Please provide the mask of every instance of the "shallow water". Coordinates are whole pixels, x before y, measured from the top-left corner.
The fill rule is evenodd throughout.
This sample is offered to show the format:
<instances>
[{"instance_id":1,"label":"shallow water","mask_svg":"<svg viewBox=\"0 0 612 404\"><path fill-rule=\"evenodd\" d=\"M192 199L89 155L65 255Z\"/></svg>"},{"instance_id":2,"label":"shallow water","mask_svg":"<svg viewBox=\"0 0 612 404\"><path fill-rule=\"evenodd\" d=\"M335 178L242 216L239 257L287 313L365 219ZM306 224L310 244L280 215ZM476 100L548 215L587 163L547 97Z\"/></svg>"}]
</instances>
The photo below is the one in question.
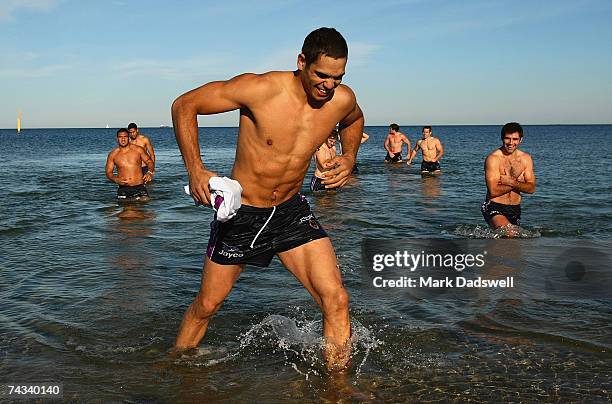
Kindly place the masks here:
<instances>
[{"instance_id":1,"label":"shallow water","mask_svg":"<svg viewBox=\"0 0 612 404\"><path fill-rule=\"evenodd\" d=\"M369 127L370 141L362 146L358 159L361 173L339 192L314 197L307 191L308 177L302 190L334 242L351 302L355 356L350 374L331 378L325 371L320 351L321 315L309 296L275 259L269 269L247 268L209 329L206 339L194 355L173 360L166 353L171 346L184 311L197 292L212 211L196 206L181 190L187 179L171 128L142 129L155 144L158 165L149 203L118 205L114 186L104 179L105 157L115 143L114 129L54 129L0 131L0 196L4 204L0 216L0 382L57 381L64 383L64 398L142 401L216 402L257 399L268 402L465 400L486 401L609 401L612 387L611 299L548 299L531 292L524 296L491 296L475 299L422 298L372 289L362 267L361 244L364 239L436 238L449 239L496 238L483 221L479 208L485 193L482 169L485 155L499 145L499 128L486 126L433 127L446 149L440 177L420 177L417 163L413 167L382 165L385 127ZM535 266L554 260L561 248L588 241L610 256L612 170L607 162L611 150L612 126L527 126L522 148L533 155L538 183L537 193L523 198L523 257ZM208 166L225 176L231 171L237 128L204 129L203 154ZM529 273L534 285L554 278L544 270ZM419 128L402 127L414 144Z\"/></svg>"}]
</instances>

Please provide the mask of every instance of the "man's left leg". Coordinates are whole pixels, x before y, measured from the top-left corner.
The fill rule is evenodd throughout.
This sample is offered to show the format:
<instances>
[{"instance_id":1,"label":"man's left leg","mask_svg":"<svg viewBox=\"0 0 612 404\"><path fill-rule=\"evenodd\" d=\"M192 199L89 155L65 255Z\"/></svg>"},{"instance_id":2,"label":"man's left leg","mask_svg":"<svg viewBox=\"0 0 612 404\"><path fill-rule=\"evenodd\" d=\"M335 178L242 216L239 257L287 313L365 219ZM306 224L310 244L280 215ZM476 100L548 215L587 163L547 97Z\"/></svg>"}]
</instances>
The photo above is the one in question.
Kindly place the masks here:
<instances>
[{"instance_id":1,"label":"man's left leg","mask_svg":"<svg viewBox=\"0 0 612 404\"><path fill-rule=\"evenodd\" d=\"M300 281L320 307L323 315L323 334L326 344L324 353L328 369L332 371L341 371L347 368L350 362L351 349L350 342L351 331L349 313L349 297L343 285L334 250L329 238L325 237L307 243L298 247L277 254L285 267Z\"/></svg>"}]
</instances>

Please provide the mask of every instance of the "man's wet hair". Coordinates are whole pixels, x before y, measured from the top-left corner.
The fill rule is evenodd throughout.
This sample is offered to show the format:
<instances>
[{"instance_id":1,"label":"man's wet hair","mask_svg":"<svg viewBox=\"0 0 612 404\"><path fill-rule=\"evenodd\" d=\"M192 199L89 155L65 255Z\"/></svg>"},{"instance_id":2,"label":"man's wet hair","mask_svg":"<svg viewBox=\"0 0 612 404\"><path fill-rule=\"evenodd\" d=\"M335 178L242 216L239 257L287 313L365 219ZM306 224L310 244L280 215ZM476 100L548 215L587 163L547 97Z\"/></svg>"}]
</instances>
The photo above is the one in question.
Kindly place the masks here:
<instances>
[{"instance_id":1,"label":"man's wet hair","mask_svg":"<svg viewBox=\"0 0 612 404\"><path fill-rule=\"evenodd\" d=\"M523 136L523 129L521 125L519 123L515 122L509 122L504 125L501 130L501 138L503 139L505 135L505 134L509 134L517 132L519 133L519 137L522 138Z\"/></svg>"},{"instance_id":2,"label":"man's wet hair","mask_svg":"<svg viewBox=\"0 0 612 404\"><path fill-rule=\"evenodd\" d=\"M129 132L128 129L124 128L120 128L117 132L116 134L117 136L122 132L124 132L128 134L129 136Z\"/></svg>"},{"instance_id":3,"label":"man's wet hair","mask_svg":"<svg viewBox=\"0 0 612 404\"><path fill-rule=\"evenodd\" d=\"M394 123L391 123L389 127L393 130L397 132L398 130L399 132L400 128L398 124Z\"/></svg>"},{"instance_id":4,"label":"man's wet hair","mask_svg":"<svg viewBox=\"0 0 612 404\"><path fill-rule=\"evenodd\" d=\"M431 132L432 131L432 127L428 125L429 126L423 126L422 130L423 132L426 128L427 129Z\"/></svg>"},{"instance_id":5,"label":"man's wet hair","mask_svg":"<svg viewBox=\"0 0 612 404\"><path fill-rule=\"evenodd\" d=\"M129 124L127 128L128 130L133 128L136 129L138 128L136 124L136 123L133 122Z\"/></svg>"},{"instance_id":6,"label":"man's wet hair","mask_svg":"<svg viewBox=\"0 0 612 404\"><path fill-rule=\"evenodd\" d=\"M338 139L338 131L337 129L333 129L328 137L328 138L332 137L330 138Z\"/></svg>"},{"instance_id":7,"label":"man's wet hair","mask_svg":"<svg viewBox=\"0 0 612 404\"><path fill-rule=\"evenodd\" d=\"M348 47L346 41L340 33L336 30L334 28L322 27L311 32L305 39L301 51L305 58L305 61L307 65L315 62L321 54L335 59L348 58Z\"/></svg>"}]
</instances>

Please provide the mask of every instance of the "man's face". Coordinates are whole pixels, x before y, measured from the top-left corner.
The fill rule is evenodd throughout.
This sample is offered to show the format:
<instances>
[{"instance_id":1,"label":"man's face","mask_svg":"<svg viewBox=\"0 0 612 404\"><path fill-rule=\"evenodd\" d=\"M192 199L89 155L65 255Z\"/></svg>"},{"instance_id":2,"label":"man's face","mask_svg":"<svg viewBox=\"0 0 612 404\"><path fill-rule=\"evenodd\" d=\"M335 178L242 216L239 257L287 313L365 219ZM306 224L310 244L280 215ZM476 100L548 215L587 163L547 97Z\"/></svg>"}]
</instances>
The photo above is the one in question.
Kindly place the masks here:
<instances>
[{"instance_id":1,"label":"man's face","mask_svg":"<svg viewBox=\"0 0 612 404\"><path fill-rule=\"evenodd\" d=\"M513 133L505 133L503 139L502 138L503 146L504 150L508 153L511 154L517 149L522 140L522 139L517 131Z\"/></svg>"},{"instance_id":2,"label":"man's face","mask_svg":"<svg viewBox=\"0 0 612 404\"><path fill-rule=\"evenodd\" d=\"M336 142L336 138L331 136L327 138L327 146L330 148L334 146L335 146Z\"/></svg>"},{"instance_id":3,"label":"man's face","mask_svg":"<svg viewBox=\"0 0 612 404\"><path fill-rule=\"evenodd\" d=\"M127 132L121 132L117 134L117 141L120 147L124 147L128 146L129 142L129 136Z\"/></svg>"},{"instance_id":4,"label":"man's face","mask_svg":"<svg viewBox=\"0 0 612 404\"><path fill-rule=\"evenodd\" d=\"M298 68L301 73L301 79L304 90L309 98L317 102L323 102L332 98L335 88L339 86L345 73L345 69L347 61L346 58L335 59L321 54L318 59L309 65L306 65L304 54L298 55Z\"/></svg>"},{"instance_id":5,"label":"man's face","mask_svg":"<svg viewBox=\"0 0 612 404\"><path fill-rule=\"evenodd\" d=\"M128 128L129 136L132 140L135 140L137 137L138 133L137 128L130 128L129 130Z\"/></svg>"},{"instance_id":6,"label":"man's face","mask_svg":"<svg viewBox=\"0 0 612 404\"><path fill-rule=\"evenodd\" d=\"M389 135L393 135L397 133L396 132L394 129L390 128L389 129Z\"/></svg>"},{"instance_id":7,"label":"man's face","mask_svg":"<svg viewBox=\"0 0 612 404\"><path fill-rule=\"evenodd\" d=\"M430 129L426 128L428 129L423 129L422 131L422 135L423 139L428 138L430 135L431 137L431 129Z\"/></svg>"}]
</instances>

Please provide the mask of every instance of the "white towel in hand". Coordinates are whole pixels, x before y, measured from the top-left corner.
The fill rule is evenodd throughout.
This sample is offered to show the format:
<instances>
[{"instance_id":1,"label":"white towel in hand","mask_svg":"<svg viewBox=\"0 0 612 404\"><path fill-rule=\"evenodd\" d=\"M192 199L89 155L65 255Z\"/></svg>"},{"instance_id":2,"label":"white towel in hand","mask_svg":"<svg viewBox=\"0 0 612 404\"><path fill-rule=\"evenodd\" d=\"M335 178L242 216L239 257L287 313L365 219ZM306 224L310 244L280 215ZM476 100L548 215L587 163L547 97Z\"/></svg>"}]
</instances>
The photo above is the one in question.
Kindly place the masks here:
<instances>
[{"instance_id":1,"label":"white towel in hand","mask_svg":"<svg viewBox=\"0 0 612 404\"><path fill-rule=\"evenodd\" d=\"M224 222L228 221L236 215L237 211L241 206L241 194L243 190L238 181L225 177L211 177L209 181L209 188L211 192L211 200L213 208L217 213L217 220Z\"/></svg>"},{"instance_id":2,"label":"white towel in hand","mask_svg":"<svg viewBox=\"0 0 612 404\"><path fill-rule=\"evenodd\" d=\"M209 180L209 188L211 192L212 207L217 213L217 220L224 222L229 220L235 216L237 211L241 206L241 194L243 190L238 181L225 177L211 177ZM189 185L184 185L184 192L188 195L190 195L190 190Z\"/></svg>"}]
</instances>

